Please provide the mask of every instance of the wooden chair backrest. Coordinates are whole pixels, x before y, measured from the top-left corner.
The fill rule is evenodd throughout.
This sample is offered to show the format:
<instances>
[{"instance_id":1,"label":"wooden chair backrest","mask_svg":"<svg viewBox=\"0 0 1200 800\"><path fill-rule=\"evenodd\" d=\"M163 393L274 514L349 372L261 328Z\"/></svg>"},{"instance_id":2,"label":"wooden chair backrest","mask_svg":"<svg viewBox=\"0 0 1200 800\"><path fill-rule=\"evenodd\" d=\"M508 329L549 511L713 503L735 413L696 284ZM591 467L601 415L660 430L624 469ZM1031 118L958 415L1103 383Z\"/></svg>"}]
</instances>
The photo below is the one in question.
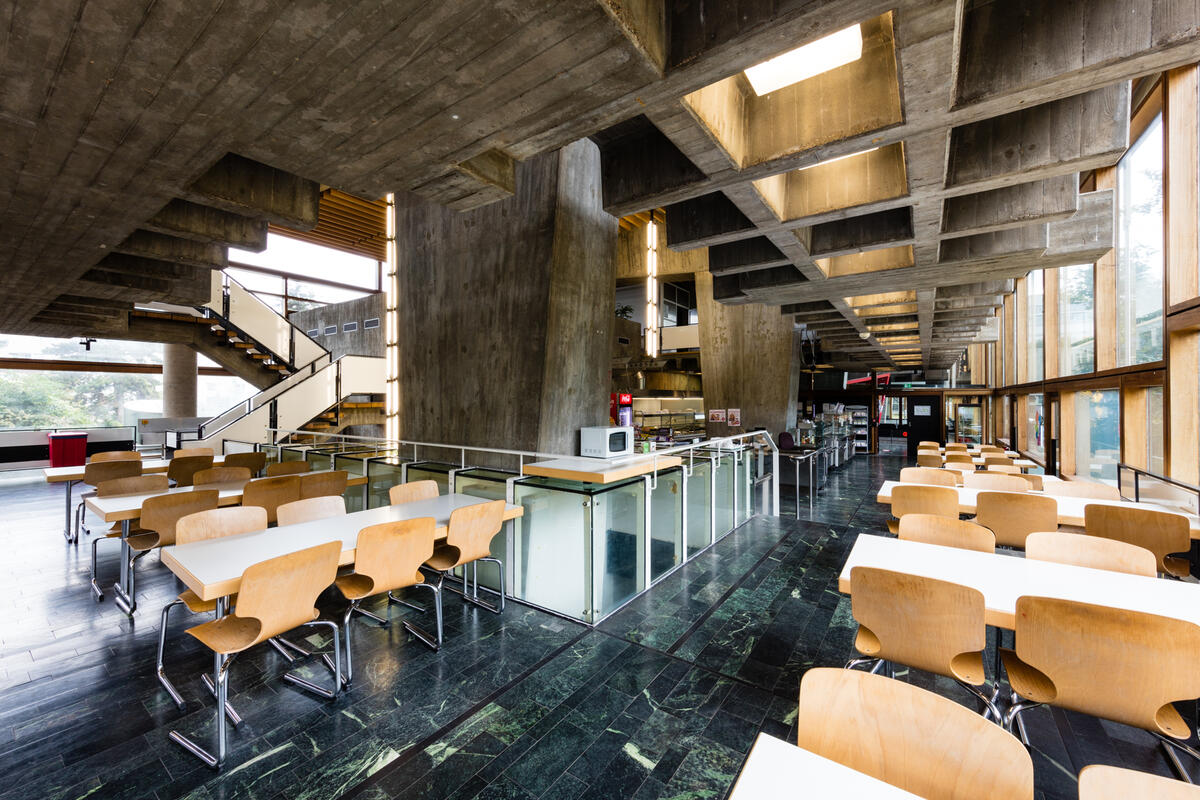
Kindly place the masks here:
<instances>
[{"instance_id":1,"label":"wooden chair backrest","mask_svg":"<svg viewBox=\"0 0 1200 800\"><path fill-rule=\"evenodd\" d=\"M1078 480L1068 481L1051 481L1045 486L1045 493L1059 496L1080 497L1094 499L1118 501L1122 500L1118 487L1091 481Z\"/></svg>"},{"instance_id":2,"label":"wooden chair backrest","mask_svg":"<svg viewBox=\"0 0 1200 800\"><path fill-rule=\"evenodd\" d=\"M931 447L935 449L940 449L940 443L933 441L926 440L919 442L918 447Z\"/></svg>"},{"instance_id":3,"label":"wooden chair backrest","mask_svg":"<svg viewBox=\"0 0 1200 800\"><path fill-rule=\"evenodd\" d=\"M993 800L1030 800L1034 797L1033 768L1030 755L1018 739L963 705L905 682L861 671L816 667L806 672L801 682L797 720L797 744L803 748L922 797L965 800L987 797Z\"/></svg>"},{"instance_id":4,"label":"wooden chair backrest","mask_svg":"<svg viewBox=\"0 0 1200 800\"><path fill-rule=\"evenodd\" d=\"M1031 487L1030 483L1019 476L983 471L978 471L964 475L964 487L999 491L1022 492L1029 491Z\"/></svg>"},{"instance_id":5,"label":"wooden chair backrest","mask_svg":"<svg viewBox=\"0 0 1200 800\"><path fill-rule=\"evenodd\" d=\"M169 487L169 481L166 475L160 474L117 478L101 482L96 487L98 497L104 497L139 494L148 494L156 492L166 492Z\"/></svg>"},{"instance_id":6,"label":"wooden chair backrest","mask_svg":"<svg viewBox=\"0 0 1200 800\"><path fill-rule=\"evenodd\" d=\"M186 448L180 448L175 450L172 457L214 456L215 452L214 448L208 447L190 447Z\"/></svg>"},{"instance_id":7,"label":"wooden chair backrest","mask_svg":"<svg viewBox=\"0 0 1200 800\"><path fill-rule=\"evenodd\" d=\"M1023 662L1042 673L1055 687L1052 705L1184 739L1191 732L1170 703L1200 698L1200 672L1195 667L1195 654L1200 651L1200 626L1180 620L1145 613L1054 598L1022 596L1016 602L1015 628L1016 654Z\"/></svg>"},{"instance_id":8,"label":"wooden chair backrest","mask_svg":"<svg viewBox=\"0 0 1200 800\"><path fill-rule=\"evenodd\" d=\"M973 458L965 452L952 452L948 451L945 456L946 463L960 463L973 464Z\"/></svg>"},{"instance_id":9,"label":"wooden chair backrest","mask_svg":"<svg viewBox=\"0 0 1200 800\"><path fill-rule=\"evenodd\" d=\"M304 522L343 516L347 513L344 497L338 496L324 496L302 499L280 505L277 509L277 521L280 526L295 524Z\"/></svg>"},{"instance_id":10,"label":"wooden chair backrest","mask_svg":"<svg viewBox=\"0 0 1200 800\"><path fill-rule=\"evenodd\" d=\"M245 453L235 453L226 455L223 462L224 466L233 467L244 467L250 470L253 476L257 476L264 468L266 461L266 452L247 452Z\"/></svg>"},{"instance_id":11,"label":"wooden chair backrest","mask_svg":"<svg viewBox=\"0 0 1200 800\"><path fill-rule=\"evenodd\" d=\"M891 494L891 505L893 517L900 518L909 513L933 514L957 519L959 514L958 508L959 504L957 490L946 486L934 486L918 484L901 484L893 487Z\"/></svg>"},{"instance_id":12,"label":"wooden chair backrest","mask_svg":"<svg viewBox=\"0 0 1200 800\"><path fill-rule=\"evenodd\" d=\"M1021 474L1021 468L1009 461L1001 463L991 463L997 461L994 459L985 459L985 471L1006 474Z\"/></svg>"},{"instance_id":13,"label":"wooden chair backrest","mask_svg":"<svg viewBox=\"0 0 1200 800\"><path fill-rule=\"evenodd\" d=\"M996 535L996 545L1023 548L1027 534L1038 531L1056 531L1058 527L1057 503L1053 498L1027 493L983 491L977 495L975 522L988 528Z\"/></svg>"},{"instance_id":14,"label":"wooden chair backrest","mask_svg":"<svg viewBox=\"0 0 1200 800\"><path fill-rule=\"evenodd\" d=\"M265 530L267 526L266 511L260 507L232 506L197 512L181 517L176 524L175 541L179 545L239 534Z\"/></svg>"},{"instance_id":15,"label":"wooden chair backrest","mask_svg":"<svg viewBox=\"0 0 1200 800\"><path fill-rule=\"evenodd\" d=\"M1031 490L1040 491L1044 491L1044 485L1043 476L1038 474L1031 474L1021 473L1018 471L1016 475L1029 483Z\"/></svg>"},{"instance_id":16,"label":"wooden chair backrest","mask_svg":"<svg viewBox=\"0 0 1200 800\"><path fill-rule=\"evenodd\" d=\"M964 473L969 473L977 471L973 462L959 462L950 462L945 464L944 468L958 471Z\"/></svg>"},{"instance_id":17,"label":"wooden chair backrest","mask_svg":"<svg viewBox=\"0 0 1200 800\"><path fill-rule=\"evenodd\" d=\"M348 470L333 470L299 475L300 487L300 499L343 495L346 491L349 477Z\"/></svg>"},{"instance_id":18,"label":"wooden chair backrest","mask_svg":"<svg viewBox=\"0 0 1200 800\"><path fill-rule=\"evenodd\" d=\"M421 480L412 482L393 485L389 490L389 502L393 505L420 500L435 499L439 496L439 487L435 480Z\"/></svg>"},{"instance_id":19,"label":"wooden chair backrest","mask_svg":"<svg viewBox=\"0 0 1200 800\"><path fill-rule=\"evenodd\" d=\"M97 463L118 460L134 460L141 461L142 457L141 453L137 451L106 451L93 454L88 463Z\"/></svg>"},{"instance_id":20,"label":"wooden chair backrest","mask_svg":"<svg viewBox=\"0 0 1200 800\"><path fill-rule=\"evenodd\" d=\"M994 553L995 549L995 536L989 529L969 521L928 514L907 514L899 520L898 535L900 539L976 551Z\"/></svg>"},{"instance_id":21,"label":"wooden chair backrest","mask_svg":"<svg viewBox=\"0 0 1200 800\"><path fill-rule=\"evenodd\" d=\"M1157 561L1154 554L1143 547L1101 537L1059 532L1033 532L1027 537L1025 546L1027 559L1053 562L1152 577L1157 575Z\"/></svg>"},{"instance_id":22,"label":"wooden chair backrest","mask_svg":"<svg viewBox=\"0 0 1200 800\"><path fill-rule=\"evenodd\" d=\"M284 475L280 476L254 479L246 483L243 489L242 505L263 507L266 511L269 522L277 522L277 507L300 499L300 481L298 475Z\"/></svg>"},{"instance_id":23,"label":"wooden chair backrest","mask_svg":"<svg viewBox=\"0 0 1200 800\"><path fill-rule=\"evenodd\" d=\"M311 465L306 461L282 461L267 465L265 472L266 477L272 477L301 474L311 471Z\"/></svg>"},{"instance_id":24,"label":"wooden chair backrest","mask_svg":"<svg viewBox=\"0 0 1200 800\"><path fill-rule=\"evenodd\" d=\"M249 481L252 477L249 469L244 467L221 466L223 467L212 467L196 472L193 476L193 485L199 486L209 484L242 482Z\"/></svg>"},{"instance_id":25,"label":"wooden chair backrest","mask_svg":"<svg viewBox=\"0 0 1200 800\"><path fill-rule=\"evenodd\" d=\"M179 519L190 514L218 508L219 491L214 490L197 490L158 495L146 499L142 504L139 524L141 528L158 533L158 546L168 546L176 543L176 527Z\"/></svg>"},{"instance_id":26,"label":"wooden chair backrest","mask_svg":"<svg viewBox=\"0 0 1200 800\"><path fill-rule=\"evenodd\" d=\"M1158 800L1200 800L1200 787L1175 779L1134 770L1104 765L1093 764L1083 768L1078 775L1078 800L1128 800L1132 798L1154 798Z\"/></svg>"},{"instance_id":27,"label":"wooden chair backrest","mask_svg":"<svg viewBox=\"0 0 1200 800\"><path fill-rule=\"evenodd\" d=\"M859 647L862 653L949 677L958 676L958 661L974 655L976 664L980 664L978 655L986 646L985 608L983 594L976 589L930 578L870 567L855 567L851 570L852 614L860 624L859 641L871 644L870 648Z\"/></svg>"},{"instance_id":28,"label":"wooden chair backrest","mask_svg":"<svg viewBox=\"0 0 1200 800\"><path fill-rule=\"evenodd\" d=\"M189 486L193 485L194 476L197 472L211 468L213 464L213 455L193 455L181 456L177 455L169 461L167 473L168 477L175 482L175 486Z\"/></svg>"},{"instance_id":29,"label":"wooden chair backrest","mask_svg":"<svg viewBox=\"0 0 1200 800\"><path fill-rule=\"evenodd\" d=\"M85 465L82 482L94 487L102 483L116 479L139 476L142 474L142 463L140 459L121 459L98 462L94 461Z\"/></svg>"},{"instance_id":30,"label":"wooden chair backrest","mask_svg":"<svg viewBox=\"0 0 1200 800\"><path fill-rule=\"evenodd\" d=\"M338 563L343 545L341 541L332 541L290 553L252 565L244 571L240 585L235 613L238 618L255 618L261 626L258 635L248 647L312 621L317 617L316 600L323 590L332 584L337 575Z\"/></svg>"},{"instance_id":31,"label":"wooden chair backrest","mask_svg":"<svg viewBox=\"0 0 1200 800\"><path fill-rule=\"evenodd\" d=\"M994 445L981 445L980 450L981 454L994 453L1004 454L1004 449L998 446Z\"/></svg>"},{"instance_id":32,"label":"wooden chair backrest","mask_svg":"<svg viewBox=\"0 0 1200 800\"><path fill-rule=\"evenodd\" d=\"M983 455L984 461L984 466L991 466L995 465L1002 466L1015 466L1014 459L1008 457L1003 455Z\"/></svg>"},{"instance_id":33,"label":"wooden chair backrest","mask_svg":"<svg viewBox=\"0 0 1200 800\"><path fill-rule=\"evenodd\" d=\"M414 585L423 581L419 567L433 555L436 532L436 520L432 517L423 517L374 525L361 529L357 538L354 571L371 579L373 594Z\"/></svg>"},{"instance_id":34,"label":"wooden chair backrest","mask_svg":"<svg viewBox=\"0 0 1200 800\"><path fill-rule=\"evenodd\" d=\"M945 448L947 450L955 450L966 451L969 449L967 443L949 442L951 443L946 443Z\"/></svg>"},{"instance_id":35,"label":"wooden chair backrest","mask_svg":"<svg viewBox=\"0 0 1200 800\"><path fill-rule=\"evenodd\" d=\"M1107 505L1097 503L1084 505L1085 530L1088 534L1140 546L1153 552L1158 562L1158 572L1172 572L1165 561L1171 554L1188 552L1191 546L1189 521L1182 515L1159 510Z\"/></svg>"},{"instance_id":36,"label":"wooden chair backrest","mask_svg":"<svg viewBox=\"0 0 1200 800\"><path fill-rule=\"evenodd\" d=\"M956 473L938 468L916 467L901 468L900 475L900 483L913 483L954 487L959 484L959 477Z\"/></svg>"},{"instance_id":37,"label":"wooden chair backrest","mask_svg":"<svg viewBox=\"0 0 1200 800\"><path fill-rule=\"evenodd\" d=\"M918 454L917 459L917 463L919 467L934 468L940 468L943 463L943 457L939 454Z\"/></svg>"},{"instance_id":38,"label":"wooden chair backrest","mask_svg":"<svg viewBox=\"0 0 1200 800\"><path fill-rule=\"evenodd\" d=\"M453 510L450 514L446 544L459 550L459 564L490 556L490 545L492 538L502 529L504 512L506 504L504 500L494 500L486 502L473 504Z\"/></svg>"}]
</instances>

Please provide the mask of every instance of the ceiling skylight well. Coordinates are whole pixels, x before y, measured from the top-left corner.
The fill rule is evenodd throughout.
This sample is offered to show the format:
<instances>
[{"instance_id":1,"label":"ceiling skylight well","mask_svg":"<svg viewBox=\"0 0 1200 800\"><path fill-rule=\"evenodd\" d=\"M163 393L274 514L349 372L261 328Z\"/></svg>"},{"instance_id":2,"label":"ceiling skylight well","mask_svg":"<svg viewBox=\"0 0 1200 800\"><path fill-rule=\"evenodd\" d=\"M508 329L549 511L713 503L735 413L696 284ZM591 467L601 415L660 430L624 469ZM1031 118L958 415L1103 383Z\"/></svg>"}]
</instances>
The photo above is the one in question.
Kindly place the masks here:
<instances>
[{"instance_id":1,"label":"ceiling skylight well","mask_svg":"<svg viewBox=\"0 0 1200 800\"><path fill-rule=\"evenodd\" d=\"M860 24L855 24L846 28L747 69L745 74L757 96L761 96L857 60L862 56L862 38Z\"/></svg>"}]
</instances>

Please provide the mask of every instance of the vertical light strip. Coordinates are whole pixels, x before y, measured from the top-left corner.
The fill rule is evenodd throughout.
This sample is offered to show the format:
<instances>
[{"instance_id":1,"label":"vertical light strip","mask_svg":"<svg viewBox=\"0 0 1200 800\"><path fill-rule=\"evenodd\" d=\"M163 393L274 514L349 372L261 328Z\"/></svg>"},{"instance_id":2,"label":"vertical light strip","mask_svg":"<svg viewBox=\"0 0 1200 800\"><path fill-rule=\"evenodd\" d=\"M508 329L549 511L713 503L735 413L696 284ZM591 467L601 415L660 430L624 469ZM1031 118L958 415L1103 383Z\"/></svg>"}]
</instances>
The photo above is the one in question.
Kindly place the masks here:
<instances>
[{"instance_id":1,"label":"vertical light strip","mask_svg":"<svg viewBox=\"0 0 1200 800\"><path fill-rule=\"evenodd\" d=\"M647 274L645 348L647 356L652 358L657 357L659 348L658 280L657 275L658 249L658 228L653 216L647 226L646 253Z\"/></svg>"},{"instance_id":2,"label":"vertical light strip","mask_svg":"<svg viewBox=\"0 0 1200 800\"><path fill-rule=\"evenodd\" d=\"M398 341L398 279L396 233L396 208L394 194L388 194L386 198L387 207L386 236L387 254L385 289L385 343L386 379L385 410L386 419L385 432L387 438L391 440L399 440L398 416L399 412L399 392L398 369L399 356Z\"/></svg>"}]
</instances>

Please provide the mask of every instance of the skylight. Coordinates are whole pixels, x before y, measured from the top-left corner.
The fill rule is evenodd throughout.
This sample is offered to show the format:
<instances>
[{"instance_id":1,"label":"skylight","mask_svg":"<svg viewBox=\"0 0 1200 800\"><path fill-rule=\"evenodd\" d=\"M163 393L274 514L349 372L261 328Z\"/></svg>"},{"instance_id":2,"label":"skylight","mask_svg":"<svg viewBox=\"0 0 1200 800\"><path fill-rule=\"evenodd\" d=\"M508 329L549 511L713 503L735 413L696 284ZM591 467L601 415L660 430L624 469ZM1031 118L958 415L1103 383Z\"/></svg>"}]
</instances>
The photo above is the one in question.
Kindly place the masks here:
<instances>
[{"instance_id":1,"label":"skylight","mask_svg":"<svg viewBox=\"0 0 1200 800\"><path fill-rule=\"evenodd\" d=\"M859 23L802 46L745 70L745 74L757 96L761 96L857 60L862 56L862 37Z\"/></svg>"}]
</instances>

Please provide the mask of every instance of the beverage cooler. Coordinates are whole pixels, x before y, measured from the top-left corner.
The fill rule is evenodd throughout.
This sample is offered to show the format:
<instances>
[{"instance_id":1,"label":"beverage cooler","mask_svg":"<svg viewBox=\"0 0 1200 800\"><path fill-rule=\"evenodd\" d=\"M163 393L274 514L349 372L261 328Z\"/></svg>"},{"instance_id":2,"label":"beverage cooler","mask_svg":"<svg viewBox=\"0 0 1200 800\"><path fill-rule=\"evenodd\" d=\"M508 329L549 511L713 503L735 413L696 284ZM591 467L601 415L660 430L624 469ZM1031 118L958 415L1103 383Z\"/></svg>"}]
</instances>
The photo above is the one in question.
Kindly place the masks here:
<instances>
[{"instance_id":1,"label":"beverage cooler","mask_svg":"<svg viewBox=\"0 0 1200 800\"><path fill-rule=\"evenodd\" d=\"M628 427L633 426L633 420L632 397L631 393L610 393L610 418L614 425L621 427Z\"/></svg>"}]
</instances>

